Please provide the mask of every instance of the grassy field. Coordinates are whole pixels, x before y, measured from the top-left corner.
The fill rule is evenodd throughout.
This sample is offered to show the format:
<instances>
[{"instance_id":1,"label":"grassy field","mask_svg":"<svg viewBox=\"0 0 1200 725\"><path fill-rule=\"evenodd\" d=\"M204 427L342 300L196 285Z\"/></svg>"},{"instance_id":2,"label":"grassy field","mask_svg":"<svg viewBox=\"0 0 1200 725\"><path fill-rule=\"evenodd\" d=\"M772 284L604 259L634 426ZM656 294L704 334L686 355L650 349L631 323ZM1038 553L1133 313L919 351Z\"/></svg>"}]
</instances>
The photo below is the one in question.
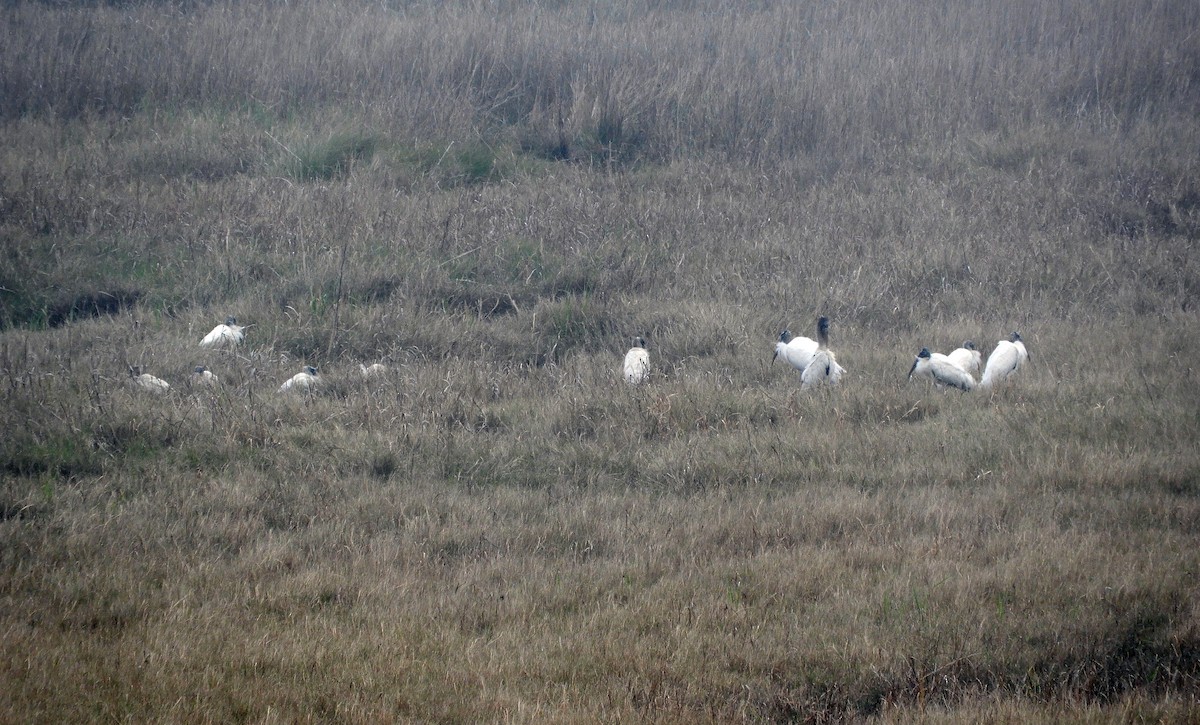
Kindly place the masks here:
<instances>
[{"instance_id":1,"label":"grassy field","mask_svg":"<svg viewBox=\"0 0 1200 725\"><path fill-rule=\"evenodd\" d=\"M1200 44L1200 5L1182 1L936 2L317 3L9 3L0 8L0 655L0 721L361 722L1195 722L1200 716ZM923 345L944 353L971 338L987 353L1018 330L1032 358L1011 380L989 391L941 391L905 375ZM839 387L801 391L797 373L771 357L781 329L812 336L819 314L832 319L831 347L848 373ZM636 335L646 337L653 371L643 387L623 382L620 361ZM237 350L201 349L198 340L229 314L248 328ZM308 364L324 379L312 394L280 394L279 385ZM167 380L171 392L156 396L132 384L130 365ZM212 389L191 382L196 364L220 376ZM365 380L359 366L377 362L388 372Z\"/></svg>"}]
</instances>

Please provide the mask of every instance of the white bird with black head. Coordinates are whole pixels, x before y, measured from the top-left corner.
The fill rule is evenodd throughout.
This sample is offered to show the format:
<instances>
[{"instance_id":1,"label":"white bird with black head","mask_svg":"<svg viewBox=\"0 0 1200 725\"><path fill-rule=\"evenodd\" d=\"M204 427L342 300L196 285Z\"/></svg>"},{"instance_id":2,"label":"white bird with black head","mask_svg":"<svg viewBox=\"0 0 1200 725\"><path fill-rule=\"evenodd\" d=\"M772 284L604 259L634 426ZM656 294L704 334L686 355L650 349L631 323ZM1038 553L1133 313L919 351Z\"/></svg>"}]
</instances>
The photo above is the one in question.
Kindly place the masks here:
<instances>
[{"instance_id":1,"label":"white bird with black head","mask_svg":"<svg viewBox=\"0 0 1200 725\"><path fill-rule=\"evenodd\" d=\"M320 381L320 379L317 368L313 366L305 366L303 370L284 382L280 387L279 392L298 391L311 391Z\"/></svg>"},{"instance_id":2,"label":"white bird with black head","mask_svg":"<svg viewBox=\"0 0 1200 725\"><path fill-rule=\"evenodd\" d=\"M235 316L228 316L223 324L219 324L200 341L200 347L211 348L235 347L244 340L244 326L238 325Z\"/></svg>"},{"instance_id":3,"label":"white bird with black head","mask_svg":"<svg viewBox=\"0 0 1200 725\"><path fill-rule=\"evenodd\" d=\"M927 378L940 387L945 386L953 387L963 391L973 390L976 384L974 378L946 355L930 352L928 348L922 348L915 359L908 376L910 379L914 376Z\"/></svg>"},{"instance_id":4,"label":"white bird with black head","mask_svg":"<svg viewBox=\"0 0 1200 725\"><path fill-rule=\"evenodd\" d=\"M204 366L196 366L193 371L191 379L193 386L216 386L219 382L218 377Z\"/></svg>"},{"instance_id":5,"label":"white bird with black head","mask_svg":"<svg viewBox=\"0 0 1200 725\"><path fill-rule=\"evenodd\" d=\"M1006 380L1024 365L1029 356L1019 332L1013 332L1008 340L1000 340L988 358L980 383L980 387L989 388L996 383Z\"/></svg>"},{"instance_id":6,"label":"white bird with black head","mask_svg":"<svg viewBox=\"0 0 1200 725\"><path fill-rule=\"evenodd\" d=\"M780 333L773 357L773 361L781 358L795 369L802 373L810 363L820 347L818 342L807 337L801 336L794 336L786 329Z\"/></svg>"},{"instance_id":7,"label":"white bird with black head","mask_svg":"<svg viewBox=\"0 0 1200 725\"><path fill-rule=\"evenodd\" d=\"M650 376L650 362L645 339L639 336L633 339L633 345L625 355L623 366L624 379L631 385L640 385L647 382Z\"/></svg>"}]
</instances>

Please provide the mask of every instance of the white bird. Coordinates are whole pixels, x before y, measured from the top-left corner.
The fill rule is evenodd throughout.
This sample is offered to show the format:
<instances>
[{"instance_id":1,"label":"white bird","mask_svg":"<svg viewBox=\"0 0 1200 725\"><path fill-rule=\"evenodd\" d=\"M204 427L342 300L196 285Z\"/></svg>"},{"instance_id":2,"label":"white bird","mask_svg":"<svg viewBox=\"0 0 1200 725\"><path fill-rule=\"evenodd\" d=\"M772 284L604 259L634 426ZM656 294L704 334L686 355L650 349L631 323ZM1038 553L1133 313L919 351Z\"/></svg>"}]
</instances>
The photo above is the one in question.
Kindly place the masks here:
<instances>
[{"instance_id":1,"label":"white bird","mask_svg":"<svg viewBox=\"0 0 1200 725\"><path fill-rule=\"evenodd\" d=\"M228 316L223 324L219 324L201 340L200 346L208 348L234 347L244 340L244 327L237 325L235 316Z\"/></svg>"},{"instance_id":2,"label":"white bird","mask_svg":"<svg viewBox=\"0 0 1200 725\"><path fill-rule=\"evenodd\" d=\"M792 331L785 330L779 333L779 342L775 342L775 353L772 357L773 362L781 358L795 369L803 373L805 368L812 362L812 355L817 354L817 350L821 348L821 343L809 337L792 337ZM829 338L829 318L823 317L817 320L817 338Z\"/></svg>"},{"instance_id":3,"label":"white bird","mask_svg":"<svg viewBox=\"0 0 1200 725\"><path fill-rule=\"evenodd\" d=\"M780 358L802 373L809 365L820 346L818 342L806 337L793 337L789 330L785 330L780 333L779 340L776 344L773 361Z\"/></svg>"},{"instance_id":4,"label":"white bird","mask_svg":"<svg viewBox=\"0 0 1200 725\"><path fill-rule=\"evenodd\" d=\"M1023 366L1029 357L1019 332L1013 332L1008 340L1000 340L988 358L980 383L980 387L987 388L998 382L1005 380Z\"/></svg>"},{"instance_id":5,"label":"white bird","mask_svg":"<svg viewBox=\"0 0 1200 725\"><path fill-rule=\"evenodd\" d=\"M808 389L826 382L832 385L838 384L844 370L837 362L833 352L822 348L815 353L807 367L801 372L802 389Z\"/></svg>"},{"instance_id":6,"label":"white bird","mask_svg":"<svg viewBox=\"0 0 1200 725\"><path fill-rule=\"evenodd\" d=\"M129 366L130 374L134 384L142 389L158 395L166 394L170 390L170 385L165 381L150 374L142 372L140 366Z\"/></svg>"},{"instance_id":7,"label":"white bird","mask_svg":"<svg viewBox=\"0 0 1200 725\"><path fill-rule=\"evenodd\" d=\"M387 367L381 363L373 363L372 365L368 366L364 364L360 364L361 371L364 378L369 378L381 375L387 372Z\"/></svg>"},{"instance_id":8,"label":"white bird","mask_svg":"<svg viewBox=\"0 0 1200 725\"><path fill-rule=\"evenodd\" d=\"M639 336L634 338L633 345L624 358L623 371L625 380L632 385L638 385L649 381L650 369L649 357L644 338Z\"/></svg>"},{"instance_id":9,"label":"white bird","mask_svg":"<svg viewBox=\"0 0 1200 725\"><path fill-rule=\"evenodd\" d=\"M787 329L782 332L776 345L773 361L781 357L793 367L801 373L802 387L807 388L825 381L836 385L845 371L837 362L835 355L827 349L828 339L829 321L827 317L821 316L817 324L817 341L804 337L793 337Z\"/></svg>"},{"instance_id":10,"label":"white bird","mask_svg":"<svg viewBox=\"0 0 1200 725\"><path fill-rule=\"evenodd\" d=\"M299 390L309 390L320 382L318 374L317 368L312 366L305 366L304 370L283 383L278 391L283 392L289 391L294 389Z\"/></svg>"},{"instance_id":11,"label":"white bird","mask_svg":"<svg viewBox=\"0 0 1200 725\"><path fill-rule=\"evenodd\" d=\"M973 341L967 339L961 347L954 350L946 356L961 368L973 376L978 375L982 367L982 357L980 352L976 347Z\"/></svg>"},{"instance_id":12,"label":"white bird","mask_svg":"<svg viewBox=\"0 0 1200 725\"><path fill-rule=\"evenodd\" d=\"M209 370L204 366L196 366L191 377L193 385L204 386L212 386L218 384L219 380L216 375Z\"/></svg>"},{"instance_id":13,"label":"white bird","mask_svg":"<svg viewBox=\"0 0 1200 725\"><path fill-rule=\"evenodd\" d=\"M932 353L926 348L922 348L915 359L908 376L910 379L915 375L929 379L939 386L950 386L965 391L971 391L976 385L974 378L965 370L953 361L949 356L937 353Z\"/></svg>"}]
</instances>

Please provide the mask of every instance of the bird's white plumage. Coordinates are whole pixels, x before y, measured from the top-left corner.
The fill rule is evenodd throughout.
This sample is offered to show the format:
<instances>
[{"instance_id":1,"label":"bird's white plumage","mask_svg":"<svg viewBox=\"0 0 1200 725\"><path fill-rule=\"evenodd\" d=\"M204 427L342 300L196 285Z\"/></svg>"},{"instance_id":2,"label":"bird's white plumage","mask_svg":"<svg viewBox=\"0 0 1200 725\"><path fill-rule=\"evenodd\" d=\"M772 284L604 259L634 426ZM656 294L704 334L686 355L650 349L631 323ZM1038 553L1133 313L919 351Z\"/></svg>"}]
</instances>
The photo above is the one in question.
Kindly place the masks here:
<instances>
[{"instance_id":1,"label":"bird's white plumage","mask_svg":"<svg viewBox=\"0 0 1200 725\"><path fill-rule=\"evenodd\" d=\"M638 336L625 356L623 366L623 373L625 381L632 385L639 385L649 381L650 367L648 351L645 346L645 340Z\"/></svg>"},{"instance_id":2,"label":"bird's white plumage","mask_svg":"<svg viewBox=\"0 0 1200 725\"><path fill-rule=\"evenodd\" d=\"M947 355L949 359L972 376L978 375L982 368L982 359L981 352L977 349L973 341L968 340L963 343L963 346L956 349Z\"/></svg>"},{"instance_id":3,"label":"bird's white plumage","mask_svg":"<svg viewBox=\"0 0 1200 725\"><path fill-rule=\"evenodd\" d=\"M305 391L310 390L319 383L320 379L316 368L311 366L306 366L302 372L298 373L282 384L279 391L284 392L295 390Z\"/></svg>"},{"instance_id":4,"label":"bird's white plumage","mask_svg":"<svg viewBox=\"0 0 1200 725\"><path fill-rule=\"evenodd\" d=\"M793 337L788 330L784 330L775 346L775 353L773 359L782 359L794 368L802 373L810 364L820 347L818 342L806 337Z\"/></svg>"},{"instance_id":5,"label":"bird's white plumage","mask_svg":"<svg viewBox=\"0 0 1200 725\"><path fill-rule=\"evenodd\" d=\"M914 376L923 377L930 380L939 386L950 386L965 391L973 390L976 384L973 377L956 363L949 356L938 353L931 353L927 348L923 348L914 361L909 373L910 378Z\"/></svg>"},{"instance_id":6,"label":"bird's white plumage","mask_svg":"<svg viewBox=\"0 0 1200 725\"><path fill-rule=\"evenodd\" d=\"M169 391L170 386L167 382L148 373L142 373L140 367L132 366L130 372L134 385L143 390L160 395L165 394Z\"/></svg>"},{"instance_id":7,"label":"bird's white plumage","mask_svg":"<svg viewBox=\"0 0 1200 725\"><path fill-rule=\"evenodd\" d=\"M1009 339L999 341L988 358L980 383L981 387L987 388L1006 379L1022 367L1028 358L1028 353L1018 332L1014 332Z\"/></svg>"},{"instance_id":8,"label":"bird's white plumage","mask_svg":"<svg viewBox=\"0 0 1200 725\"><path fill-rule=\"evenodd\" d=\"M364 364L360 364L361 371L364 378L369 378L381 375L387 372L387 367L381 363L374 363L369 366Z\"/></svg>"},{"instance_id":9,"label":"bird's white plumage","mask_svg":"<svg viewBox=\"0 0 1200 725\"><path fill-rule=\"evenodd\" d=\"M802 389L806 389L823 384L838 385L845 370L837 363L834 352L824 349L820 349L815 352L810 361L801 374Z\"/></svg>"},{"instance_id":10,"label":"bird's white plumage","mask_svg":"<svg viewBox=\"0 0 1200 725\"><path fill-rule=\"evenodd\" d=\"M219 383L218 377L204 366L196 366L191 377L193 385L204 386L212 386Z\"/></svg>"},{"instance_id":11,"label":"bird's white plumage","mask_svg":"<svg viewBox=\"0 0 1200 725\"><path fill-rule=\"evenodd\" d=\"M236 317L229 316L225 322L214 327L200 342L200 346L209 348L234 347L244 341L244 327L236 324Z\"/></svg>"}]
</instances>

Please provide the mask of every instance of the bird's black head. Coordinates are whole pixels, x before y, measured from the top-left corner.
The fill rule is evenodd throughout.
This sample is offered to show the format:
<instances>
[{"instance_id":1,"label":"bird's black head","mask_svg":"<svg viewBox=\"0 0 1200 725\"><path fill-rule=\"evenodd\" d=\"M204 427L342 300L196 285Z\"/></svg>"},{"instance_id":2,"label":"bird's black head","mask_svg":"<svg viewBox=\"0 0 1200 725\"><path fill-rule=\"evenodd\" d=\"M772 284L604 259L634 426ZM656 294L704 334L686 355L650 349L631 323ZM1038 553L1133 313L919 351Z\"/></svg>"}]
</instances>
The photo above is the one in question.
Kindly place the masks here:
<instances>
[{"instance_id":1,"label":"bird's black head","mask_svg":"<svg viewBox=\"0 0 1200 725\"><path fill-rule=\"evenodd\" d=\"M140 366L130 365L129 370L131 377L137 377L141 374L142 370Z\"/></svg>"},{"instance_id":2,"label":"bird's black head","mask_svg":"<svg viewBox=\"0 0 1200 725\"><path fill-rule=\"evenodd\" d=\"M225 323L228 326L235 326L237 323L235 316L227 316Z\"/></svg>"},{"instance_id":3,"label":"bird's black head","mask_svg":"<svg viewBox=\"0 0 1200 725\"><path fill-rule=\"evenodd\" d=\"M313 366L307 366L303 369L309 374L314 376L318 374L317 368Z\"/></svg>"},{"instance_id":4,"label":"bird's black head","mask_svg":"<svg viewBox=\"0 0 1200 725\"><path fill-rule=\"evenodd\" d=\"M915 359L908 374L908 378L911 378L917 366L922 359L929 359L931 354L927 347L923 347Z\"/></svg>"},{"instance_id":5,"label":"bird's black head","mask_svg":"<svg viewBox=\"0 0 1200 725\"><path fill-rule=\"evenodd\" d=\"M787 328L780 333L779 338L778 338L780 342L787 343L792 339L792 334Z\"/></svg>"},{"instance_id":6,"label":"bird's black head","mask_svg":"<svg viewBox=\"0 0 1200 725\"><path fill-rule=\"evenodd\" d=\"M205 366L196 366L194 369L194 373L199 374L203 374L206 370Z\"/></svg>"},{"instance_id":7,"label":"bird's black head","mask_svg":"<svg viewBox=\"0 0 1200 725\"><path fill-rule=\"evenodd\" d=\"M1019 332L1014 331L1010 337L1010 342L1016 343L1022 341L1022 338Z\"/></svg>"},{"instance_id":8,"label":"bird's black head","mask_svg":"<svg viewBox=\"0 0 1200 725\"><path fill-rule=\"evenodd\" d=\"M646 341L642 336L638 336L633 339L633 347L646 349Z\"/></svg>"},{"instance_id":9,"label":"bird's black head","mask_svg":"<svg viewBox=\"0 0 1200 725\"><path fill-rule=\"evenodd\" d=\"M828 341L829 329L829 319L825 316L820 316L817 322L817 333L819 342L823 344Z\"/></svg>"},{"instance_id":10,"label":"bird's black head","mask_svg":"<svg viewBox=\"0 0 1200 725\"><path fill-rule=\"evenodd\" d=\"M971 340L966 340L963 344L963 348L969 350L975 350L977 345Z\"/></svg>"}]
</instances>

